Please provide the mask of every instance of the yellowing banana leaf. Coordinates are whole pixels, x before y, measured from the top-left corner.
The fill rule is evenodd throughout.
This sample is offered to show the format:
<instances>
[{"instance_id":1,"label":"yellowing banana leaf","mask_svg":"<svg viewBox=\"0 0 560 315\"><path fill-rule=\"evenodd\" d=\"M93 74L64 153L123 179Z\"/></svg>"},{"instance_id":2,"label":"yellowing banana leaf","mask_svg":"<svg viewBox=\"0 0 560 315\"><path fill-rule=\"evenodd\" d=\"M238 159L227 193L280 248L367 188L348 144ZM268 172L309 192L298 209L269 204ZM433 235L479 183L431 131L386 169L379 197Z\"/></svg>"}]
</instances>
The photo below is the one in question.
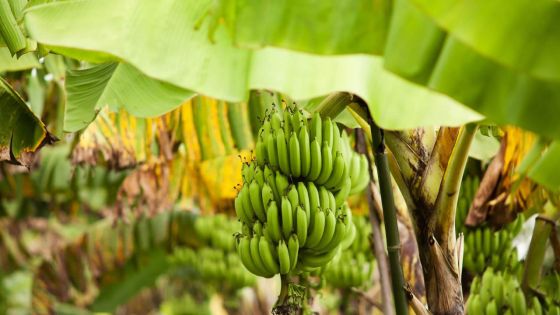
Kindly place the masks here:
<instances>
[{"instance_id":1,"label":"yellowing banana leaf","mask_svg":"<svg viewBox=\"0 0 560 315\"><path fill-rule=\"evenodd\" d=\"M117 1L106 0L86 1L57 2L29 8L25 17L25 23L29 34L40 42L76 58L88 59L97 52L101 55L109 55L125 60L149 77L220 99L231 101L247 101L249 88L263 88L283 92L298 100L324 95L334 91L348 91L359 95L370 104L374 118L385 128L408 128L430 125L457 125L480 119L481 116L443 95L408 82L384 70L381 58L369 55L317 56L274 48L252 51L234 46L225 28L219 27L215 30L213 43L208 39L209 23L197 24L210 7L210 1L170 1L165 7L155 2ZM92 18L84 18L84 13ZM138 108L147 109L146 105Z\"/></svg>"},{"instance_id":2,"label":"yellowing banana leaf","mask_svg":"<svg viewBox=\"0 0 560 315\"><path fill-rule=\"evenodd\" d=\"M232 200L236 198L238 191L235 189L242 184L241 172L243 160L250 160L251 156L251 151L243 151L236 154L220 157L214 159L203 161L200 165L200 173L203 180L207 187L212 199L217 201L224 200Z\"/></svg>"},{"instance_id":3,"label":"yellowing banana leaf","mask_svg":"<svg viewBox=\"0 0 560 315\"><path fill-rule=\"evenodd\" d=\"M114 111L124 108L133 115L141 117L157 116L167 112L177 107L187 99L193 96L193 92L150 78L140 72L135 68L127 64L108 63L81 70L68 70L66 85L68 95L65 114L64 129L71 132L85 128L95 118L96 112L105 106L109 106Z\"/></svg>"},{"instance_id":4,"label":"yellowing banana leaf","mask_svg":"<svg viewBox=\"0 0 560 315\"><path fill-rule=\"evenodd\" d=\"M38 117L36 117L24 101L12 88L4 79L0 78L0 112L2 116L2 122L0 125L0 161L5 160L18 164L29 165L31 161L32 154L44 145L53 143L55 139L47 130L45 126Z\"/></svg>"},{"instance_id":5,"label":"yellowing banana leaf","mask_svg":"<svg viewBox=\"0 0 560 315\"><path fill-rule=\"evenodd\" d=\"M25 54L18 58L16 57L12 57L8 48L6 47L0 47L0 73L4 72L25 70L33 68L37 68L41 67L35 55L31 53Z\"/></svg>"},{"instance_id":6,"label":"yellowing banana leaf","mask_svg":"<svg viewBox=\"0 0 560 315\"><path fill-rule=\"evenodd\" d=\"M422 11L452 35L478 53L515 71L523 73L546 80L560 81L560 25L560 2L552 0L537 1L525 0L513 0L508 2L476 0L469 1L447 0L411 0Z\"/></svg>"}]
</instances>

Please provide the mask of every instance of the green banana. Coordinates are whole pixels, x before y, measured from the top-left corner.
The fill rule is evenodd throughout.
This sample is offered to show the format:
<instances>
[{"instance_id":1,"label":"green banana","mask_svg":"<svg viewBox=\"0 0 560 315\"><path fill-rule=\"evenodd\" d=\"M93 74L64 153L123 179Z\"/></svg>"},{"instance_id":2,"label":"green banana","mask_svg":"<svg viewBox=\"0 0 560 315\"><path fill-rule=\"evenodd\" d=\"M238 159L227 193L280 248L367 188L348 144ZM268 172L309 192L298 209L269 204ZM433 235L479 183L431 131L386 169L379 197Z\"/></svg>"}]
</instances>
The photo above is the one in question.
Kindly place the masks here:
<instances>
[{"instance_id":1,"label":"green banana","mask_svg":"<svg viewBox=\"0 0 560 315\"><path fill-rule=\"evenodd\" d=\"M299 242L300 247L304 246L306 242L307 238L308 227L307 216L304 210L299 206L296 209L296 229L297 235Z\"/></svg>"},{"instance_id":2,"label":"green banana","mask_svg":"<svg viewBox=\"0 0 560 315\"><path fill-rule=\"evenodd\" d=\"M290 271L294 269L296 267L298 259L299 247L299 243L297 235L293 234L289 237L288 244L288 248L290 259Z\"/></svg>"},{"instance_id":3,"label":"green banana","mask_svg":"<svg viewBox=\"0 0 560 315\"><path fill-rule=\"evenodd\" d=\"M300 204L299 201L299 194L295 185L291 185L287 195L287 197L290 202L291 206L293 210Z\"/></svg>"},{"instance_id":4,"label":"green banana","mask_svg":"<svg viewBox=\"0 0 560 315\"><path fill-rule=\"evenodd\" d=\"M327 141L323 141L323 145L321 150L322 164L321 172L319 176L315 181L317 184L324 185L327 181L332 173L333 167L333 160L332 151Z\"/></svg>"},{"instance_id":5,"label":"green banana","mask_svg":"<svg viewBox=\"0 0 560 315\"><path fill-rule=\"evenodd\" d=\"M255 219L255 212L253 209L250 198L249 194L249 190L248 186L250 185L245 184L239 193L240 199L241 197L241 202L245 211L246 215L250 218L249 222L253 222Z\"/></svg>"},{"instance_id":6,"label":"green banana","mask_svg":"<svg viewBox=\"0 0 560 315\"><path fill-rule=\"evenodd\" d=\"M248 269L247 270L256 275L260 276L259 271L253 262L253 259L251 258L250 241L248 237L244 237L239 240L238 249L238 253L244 266Z\"/></svg>"},{"instance_id":7,"label":"green banana","mask_svg":"<svg viewBox=\"0 0 560 315\"><path fill-rule=\"evenodd\" d=\"M237 194L239 195L235 198L234 205L236 212L237 217L243 222L248 224L252 222L250 218L248 216L246 212L243 207L243 203L241 199L241 194Z\"/></svg>"},{"instance_id":8,"label":"green banana","mask_svg":"<svg viewBox=\"0 0 560 315\"><path fill-rule=\"evenodd\" d=\"M290 169L287 146L286 137L283 129L280 129L275 132L278 158L278 161L280 169L284 174L289 175L290 173Z\"/></svg>"},{"instance_id":9,"label":"green banana","mask_svg":"<svg viewBox=\"0 0 560 315\"><path fill-rule=\"evenodd\" d=\"M274 258L275 254L272 253L275 252L275 249L270 241L265 237L261 237L259 241L259 253L267 271L270 273L275 274L279 273L280 271L279 265L276 259Z\"/></svg>"},{"instance_id":10,"label":"green banana","mask_svg":"<svg viewBox=\"0 0 560 315\"><path fill-rule=\"evenodd\" d=\"M312 117L311 122L309 126L309 135L311 140L317 140L319 144L322 143L322 120L319 114L320 113L315 112Z\"/></svg>"},{"instance_id":11,"label":"green banana","mask_svg":"<svg viewBox=\"0 0 560 315\"><path fill-rule=\"evenodd\" d=\"M265 221L266 217L263 204L263 200L261 194L261 189L259 185L255 180L252 181L249 187L249 194L252 207L259 220L263 222Z\"/></svg>"},{"instance_id":12,"label":"green banana","mask_svg":"<svg viewBox=\"0 0 560 315\"><path fill-rule=\"evenodd\" d=\"M313 226L308 230L308 236L306 244L306 247L311 248L316 247L322 238L325 226L325 215L324 210L318 209L315 214L313 222Z\"/></svg>"},{"instance_id":13,"label":"green banana","mask_svg":"<svg viewBox=\"0 0 560 315\"><path fill-rule=\"evenodd\" d=\"M333 125L331 120L329 116L327 118L323 120L322 129L322 139L323 143L326 142L330 148L332 148L334 135L333 132Z\"/></svg>"},{"instance_id":14,"label":"green banana","mask_svg":"<svg viewBox=\"0 0 560 315\"><path fill-rule=\"evenodd\" d=\"M253 235L263 236L263 227L260 221L256 221L253 225L252 230L253 228Z\"/></svg>"},{"instance_id":15,"label":"green banana","mask_svg":"<svg viewBox=\"0 0 560 315\"><path fill-rule=\"evenodd\" d=\"M310 252L305 251L301 253L301 255L300 260L303 266L310 267L319 267L324 265L334 258L335 256L339 251L339 247L336 247L335 249L325 253L319 255L315 255Z\"/></svg>"},{"instance_id":16,"label":"green banana","mask_svg":"<svg viewBox=\"0 0 560 315\"><path fill-rule=\"evenodd\" d=\"M278 111L274 111L271 116L270 121L271 130L277 130L282 128L282 118L279 112Z\"/></svg>"},{"instance_id":17,"label":"green banana","mask_svg":"<svg viewBox=\"0 0 560 315\"><path fill-rule=\"evenodd\" d=\"M331 239L326 245L322 246L320 245L317 247L317 251L330 251L337 247L347 235L347 230L349 231L350 230L346 225L341 218L337 218L337 220L335 230ZM355 230L354 228L354 232L355 234ZM322 239L321 242L322 244Z\"/></svg>"},{"instance_id":18,"label":"green banana","mask_svg":"<svg viewBox=\"0 0 560 315\"><path fill-rule=\"evenodd\" d=\"M268 163L269 161L271 167L275 169L279 166L277 149L276 138L275 134L270 134L267 138L266 148L267 150L267 155Z\"/></svg>"},{"instance_id":19,"label":"green banana","mask_svg":"<svg viewBox=\"0 0 560 315\"><path fill-rule=\"evenodd\" d=\"M281 239L277 247L278 259L279 260L280 274L287 274L290 270L291 266L290 263L290 259L288 247L285 241Z\"/></svg>"},{"instance_id":20,"label":"green banana","mask_svg":"<svg viewBox=\"0 0 560 315\"><path fill-rule=\"evenodd\" d=\"M262 200L262 204L264 209L267 209L270 202L274 200L274 194L272 188L267 184L269 183L265 183L262 187L262 193L261 191Z\"/></svg>"},{"instance_id":21,"label":"green banana","mask_svg":"<svg viewBox=\"0 0 560 315\"><path fill-rule=\"evenodd\" d=\"M323 186L321 186L319 187L320 205L321 209L325 210L330 208L331 203L330 200L330 195L329 197L330 192Z\"/></svg>"},{"instance_id":22,"label":"green banana","mask_svg":"<svg viewBox=\"0 0 560 315\"><path fill-rule=\"evenodd\" d=\"M298 136L298 141L300 146L301 164L301 177L308 177L311 167L311 157L310 144L310 140L307 128L300 128Z\"/></svg>"},{"instance_id":23,"label":"green banana","mask_svg":"<svg viewBox=\"0 0 560 315\"><path fill-rule=\"evenodd\" d=\"M298 178L301 176L301 157L300 146L298 138L295 132L292 132L289 139L289 150L290 164L291 176Z\"/></svg>"},{"instance_id":24,"label":"green banana","mask_svg":"<svg viewBox=\"0 0 560 315\"><path fill-rule=\"evenodd\" d=\"M280 194L277 188L276 183L276 177L274 171L271 170L267 164L264 169L264 174L265 182L269 185L272 190L274 195L274 198L278 203L280 199Z\"/></svg>"},{"instance_id":25,"label":"green banana","mask_svg":"<svg viewBox=\"0 0 560 315\"><path fill-rule=\"evenodd\" d=\"M340 190L336 193L335 198L335 203L337 207L341 206L346 200L348 197L350 192L351 186L352 183L350 178L348 177L344 179L344 180Z\"/></svg>"},{"instance_id":26,"label":"green banana","mask_svg":"<svg viewBox=\"0 0 560 315\"><path fill-rule=\"evenodd\" d=\"M261 169L260 167L255 166L254 175L254 180L256 180L259 186L262 186L264 183L264 173ZM255 164L253 163L252 163L250 164Z\"/></svg>"},{"instance_id":27,"label":"green banana","mask_svg":"<svg viewBox=\"0 0 560 315\"><path fill-rule=\"evenodd\" d=\"M275 179L276 179L276 187L278 191L280 197L286 194L287 189L289 186L289 182L286 176L285 176L281 173L277 171Z\"/></svg>"},{"instance_id":28,"label":"green banana","mask_svg":"<svg viewBox=\"0 0 560 315\"><path fill-rule=\"evenodd\" d=\"M315 138L310 145L310 159L311 157L310 170L307 179L310 181L314 181L320 176L323 165L321 148L321 144Z\"/></svg>"},{"instance_id":29,"label":"green banana","mask_svg":"<svg viewBox=\"0 0 560 315\"><path fill-rule=\"evenodd\" d=\"M333 169L331 174L325 184L326 187L334 191L339 190L342 182L347 176L345 176L345 162L343 157L341 153L337 153L335 156Z\"/></svg>"},{"instance_id":30,"label":"green banana","mask_svg":"<svg viewBox=\"0 0 560 315\"><path fill-rule=\"evenodd\" d=\"M309 194L305 185L303 182L298 182L297 187L297 188L299 199L300 204L305 212L308 222L306 223L309 223L310 217L310 203Z\"/></svg>"},{"instance_id":31,"label":"green banana","mask_svg":"<svg viewBox=\"0 0 560 315\"><path fill-rule=\"evenodd\" d=\"M292 131L291 115L293 115L289 112L291 111L288 107L284 112L283 126L283 130L286 136L288 136Z\"/></svg>"},{"instance_id":32,"label":"green banana","mask_svg":"<svg viewBox=\"0 0 560 315\"><path fill-rule=\"evenodd\" d=\"M259 247L259 242L260 236L254 236L250 241L250 251L251 257L255 267L256 267L262 277L270 278L274 275L273 273L268 271L265 266L264 263L261 258Z\"/></svg>"},{"instance_id":33,"label":"green banana","mask_svg":"<svg viewBox=\"0 0 560 315\"><path fill-rule=\"evenodd\" d=\"M281 209L282 223L282 231L285 238L288 239L291 234L293 223L292 207L290 202L288 198L286 197L282 197Z\"/></svg>"},{"instance_id":34,"label":"green banana","mask_svg":"<svg viewBox=\"0 0 560 315\"><path fill-rule=\"evenodd\" d=\"M310 181L307 185L307 191L309 196L310 204L310 209L309 224L308 224L310 229L313 228L314 217L316 212L320 207L321 206L320 201L320 195L318 190L316 186L311 182Z\"/></svg>"},{"instance_id":35,"label":"green banana","mask_svg":"<svg viewBox=\"0 0 560 315\"><path fill-rule=\"evenodd\" d=\"M308 246L311 248L313 248L318 250L323 247L324 247L329 244L332 239L334 235L337 220L334 211L327 209L325 213L325 224L323 234L319 242L314 247Z\"/></svg>"},{"instance_id":36,"label":"green banana","mask_svg":"<svg viewBox=\"0 0 560 315\"><path fill-rule=\"evenodd\" d=\"M359 155L360 161L360 175L354 185L354 182L349 195L353 195L358 193L362 191L368 184L370 180L369 168L367 159L365 155Z\"/></svg>"},{"instance_id":37,"label":"green banana","mask_svg":"<svg viewBox=\"0 0 560 315\"><path fill-rule=\"evenodd\" d=\"M267 151L266 146L264 143L264 141L261 136L257 136L257 142L255 146L255 152L257 164L262 167L263 166L264 166L267 160Z\"/></svg>"},{"instance_id":38,"label":"green banana","mask_svg":"<svg viewBox=\"0 0 560 315\"><path fill-rule=\"evenodd\" d=\"M270 235L273 241L276 242L280 241L282 237L280 225L279 220L279 216L278 209L277 205L275 201L271 201L269 207L268 205L267 214L267 222L269 227Z\"/></svg>"}]
</instances>

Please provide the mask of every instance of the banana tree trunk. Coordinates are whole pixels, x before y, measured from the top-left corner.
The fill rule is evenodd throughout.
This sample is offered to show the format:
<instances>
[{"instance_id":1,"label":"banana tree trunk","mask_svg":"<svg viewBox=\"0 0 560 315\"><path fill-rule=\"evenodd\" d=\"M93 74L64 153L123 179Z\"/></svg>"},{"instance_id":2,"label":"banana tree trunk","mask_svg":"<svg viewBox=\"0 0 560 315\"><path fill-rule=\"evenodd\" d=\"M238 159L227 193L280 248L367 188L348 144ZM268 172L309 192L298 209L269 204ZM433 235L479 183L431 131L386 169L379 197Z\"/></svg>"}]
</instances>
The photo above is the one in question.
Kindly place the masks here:
<instances>
[{"instance_id":1,"label":"banana tree trunk","mask_svg":"<svg viewBox=\"0 0 560 315\"><path fill-rule=\"evenodd\" d=\"M387 133L387 143L394 156L392 171L407 203L414 225L423 270L427 299L430 312L437 315L442 314L448 315L464 314L463 297L461 283L462 241L457 242L455 232L455 214L461 180L468 156L468 150L477 127L468 125L462 128L440 128L437 133L428 129L419 129L403 132Z\"/></svg>"}]
</instances>

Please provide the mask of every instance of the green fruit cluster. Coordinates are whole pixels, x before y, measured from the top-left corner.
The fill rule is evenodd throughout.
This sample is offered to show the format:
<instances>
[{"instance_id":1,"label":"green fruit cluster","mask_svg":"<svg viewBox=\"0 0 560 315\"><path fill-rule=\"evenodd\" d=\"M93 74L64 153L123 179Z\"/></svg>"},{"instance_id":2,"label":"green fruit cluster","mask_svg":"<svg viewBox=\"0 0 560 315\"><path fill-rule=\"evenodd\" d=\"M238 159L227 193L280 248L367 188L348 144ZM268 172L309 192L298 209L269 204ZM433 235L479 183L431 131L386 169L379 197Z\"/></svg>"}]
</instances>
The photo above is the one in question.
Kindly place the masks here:
<instances>
[{"instance_id":1,"label":"green fruit cluster","mask_svg":"<svg viewBox=\"0 0 560 315\"><path fill-rule=\"evenodd\" d=\"M239 231L241 225L238 221L229 219L225 214L217 214L210 216L199 216L194 223L194 227L198 240L202 242L205 245L212 248L219 249L226 252L231 252L235 251L235 241L232 235Z\"/></svg>"},{"instance_id":2,"label":"green fruit cluster","mask_svg":"<svg viewBox=\"0 0 560 315\"><path fill-rule=\"evenodd\" d=\"M534 297L528 300L525 297L516 277L506 273L498 272L494 272L493 268L488 268L484 273L482 278L476 276L471 285L470 295L466 304L468 314L473 315L495 315L499 314L512 315L521 315L530 314L534 315L551 314L558 314L558 307L554 306L546 310L540 302L538 298Z\"/></svg>"},{"instance_id":3,"label":"green fruit cluster","mask_svg":"<svg viewBox=\"0 0 560 315\"><path fill-rule=\"evenodd\" d=\"M254 286L256 282L256 277L244 268L239 257L236 252L228 252L218 249L205 247L198 250L194 250L190 248L179 248L175 250L172 260L174 264L192 268L195 273L198 274L205 283L212 283L216 285L226 285L234 290L250 286Z\"/></svg>"},{"instance_id":4,"label":"green fruit cluster","mask_svg":"<svg viewBox=\"0 0 560 315\"><path fill-rule=\"evenodd\" d=\"M517 253L516 249L512 246L512 240L518 234L522 227L524 220L523 215L519 215L516 220L499 230L495 230L491 227L487 226L483 226L472 229L465 227L464 223L467 216L470 205L478 188L479 182L478 178L469 176L464 179L459 198L457 209L457 231L464 233L464 239L465 243L464 250L463 266L470 272L476 274L482 274L487 267L491 267L497 271L501 271L508 270L515 274L521 271L522 266L518 259Z\"/></svg>"},{"instance_id":5,"label":"green fruit cluster","mask_svg":"<svg viewBox=\"0 0 560 315\"><path fill-rule=\"evenodd\" d=\"M359 287L365 286L371 283L370 279L374 268L374 262L370 247L369 238L371 231L371 226L365 217L353 217L353 223L357 232L353 241L348 244L342 244L343 250L339 258L336 258L327 265L325 269L324 275L328 283L334 287L340 288Z\"/></svg>"},{"instance_id":6,"label":"green fruit cluster","mask_svg":"<svg viewBox=\"0 0 560 315\"><path fill-rule=\"evenodd\" d=\"M259 276L266 277L298 271L306 271L324 266L339 252L340 244L345 238L352 236L351 212L345 201L352 190L358 191L364 188L369 180L367 160L357 155L356 175L352 181L352 163L353 157L348 138L341 134L336 124L315 114L309 123L298 110L287 109L282 116L277 112L272 113L265 121L259 132L256 148L256 160L244 165L242 172L243 186L235 201L235 209L238 217L243 224L242 233L237 237L238 251L242 261L248 270Z\"/></svg>"},{"instance_id":7,"label":"green fruit cluster","mask_svg":"<svg viewBox=\"0 0 560 315\"><path fill-rule=\"evenodd\" d=\"M194 223L194 230L199 244L196 249L188 248L178 248L174 251L171 261L177 265L189 268L206 283L212 283L219 286L225 285L232 289L236 289L248 286L253 286L257 278L247 270L243 265L235 249L235 240L232 236L241 228L241 224L236 220L229 219L226 215L222 214L208 216L199 216Z\"/></svg>"}]
</instances>

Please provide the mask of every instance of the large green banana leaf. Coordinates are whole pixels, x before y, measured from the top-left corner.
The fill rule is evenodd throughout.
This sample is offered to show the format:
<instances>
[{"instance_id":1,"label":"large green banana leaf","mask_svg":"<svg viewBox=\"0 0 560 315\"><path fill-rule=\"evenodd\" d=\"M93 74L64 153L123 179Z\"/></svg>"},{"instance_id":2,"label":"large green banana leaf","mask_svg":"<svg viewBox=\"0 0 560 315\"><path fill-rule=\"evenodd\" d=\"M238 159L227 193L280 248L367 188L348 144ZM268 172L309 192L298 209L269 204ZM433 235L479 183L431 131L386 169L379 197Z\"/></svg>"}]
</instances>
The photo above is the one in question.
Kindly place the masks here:
<instances>
[{"instance_id":1,"label":"large green banana leaf","mask_svg":"<svg viewBox=\"0 0 560 315\"><path fill-rule=\"evenodd\" d=\"M479 53L510 68L546 80L560 81L560 15L560 2L553 0L513 0L506 3L498 1L472 0L468 1L448 0L412 0L419 8L428 15L438 24L459 40Z\"/></svg>"},{"instance_id":2,"label":"large green banana leaf","mask_svg":"<svg viewBox=\"0 0 560 315\"><path fill-rule=\"evenodd\" d=\"M273 48L268 48L254 51L237 47L231 43L226 30L221 27L216 30L213 43L208 38L208 23L203 23L200 29L195 29L197 22L210 7L210 1L172 1L160 2L112 1L108 0L86 1L57 2L33 7L27 11L25 21L29 35L54 50L77 58L96 61L112 56L116 59L125 60L151 78L167 82L182 88L229 101L240 101L248 99L248 90L252 88L265 88L283 92L298 100L324 95L334 91L349 91L361 96L367 101L376 120L385 128L398 129L430 125L456 125L480 119L480 115L443 95L406 81L384 70L381 58L368 55L319 56Z\"/></svg>"},{"instance_id":3,"label":"large green banana leaf","mask_svg":"<svg viewBox=\"0 0 560 315\"><path fill-rule=\"evenodd\" d=\"M179 106L186 100L195 95L191 91L168 84L148 77L129 64L121 63L109 63L99 65L88 69L68 71L66 82L67 98L64 126L65 131L73 132L85 128L95 117L96 112L105 106L108 106L115 111L122 107L132 114L139 117L149 117L159 115Z\"/></svg>"},{"instance_id":4,"label":"large green banana leaf","mask_svg":"<svg viewBox=\"0 0 560 315\"><path fill-rule=\"evenodd\" d=\"M45 126L38 117L36 117L21 97L12 88L4 79L0 78L0 111L2 119L0 126L0 161L7 160L17 164L29 165L31 162L32 154L42 146L54 142L54 138L47 130Z\"/></svg>"}]
</instances>

